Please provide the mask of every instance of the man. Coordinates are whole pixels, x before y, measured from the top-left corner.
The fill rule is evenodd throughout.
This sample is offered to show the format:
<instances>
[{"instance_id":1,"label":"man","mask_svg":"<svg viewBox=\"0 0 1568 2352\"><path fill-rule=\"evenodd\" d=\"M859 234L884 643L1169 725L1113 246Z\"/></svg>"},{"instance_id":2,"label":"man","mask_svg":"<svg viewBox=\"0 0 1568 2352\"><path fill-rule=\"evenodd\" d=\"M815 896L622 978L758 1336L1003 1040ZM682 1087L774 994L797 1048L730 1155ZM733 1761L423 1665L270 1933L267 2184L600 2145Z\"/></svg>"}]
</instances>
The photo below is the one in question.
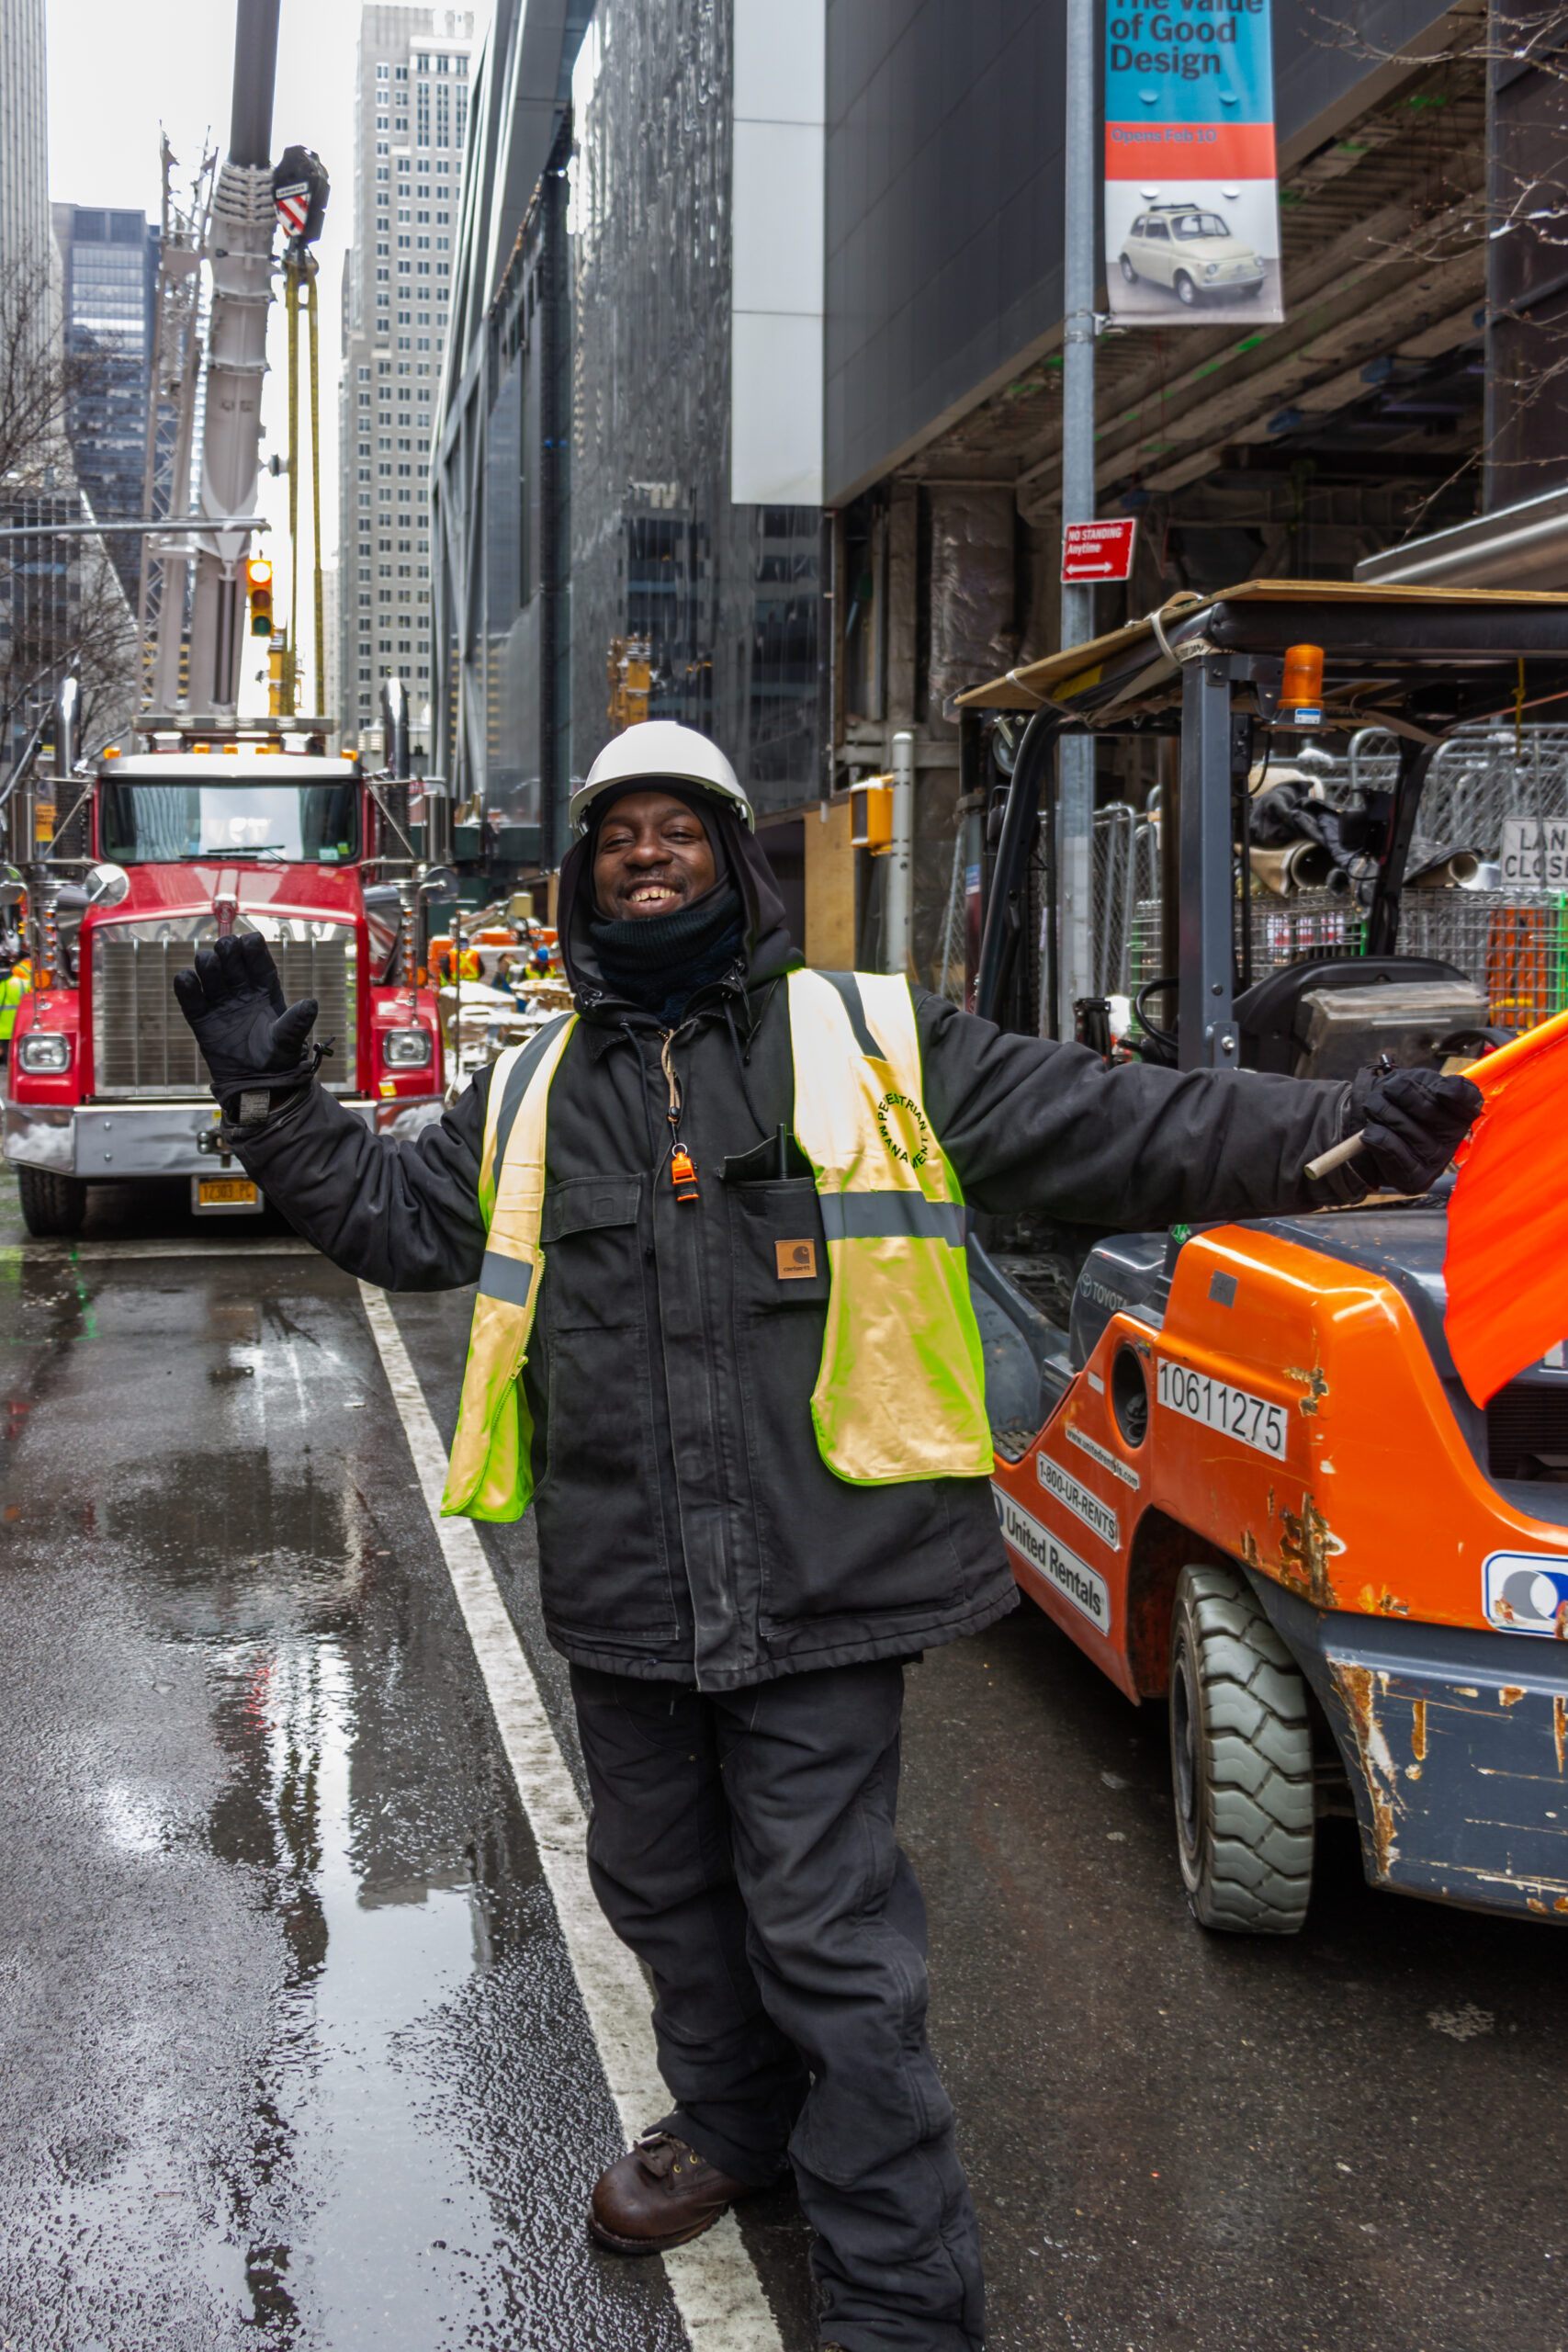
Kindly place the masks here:
<instances>
[{"instance_id":1,"label":"man","mask_svg":"<svg viewBox=\"0 0 1568 2352\"><path fill-rule=\"evenodd\" d=\"M0 981L0 1069L8 1064L17 1020L22 1002L31 988L31 963L28 957L19 957Z\"/></svg>"},{"instance_id":2,"label":"man","mask_svg":"<svg viewBox=\"0 0 1568 2352\"><path fill-rule=\"evenodd\" d=\"M1125 1227L1284 1211L1360 1195L1353 1173L1309 1185L1303 1168L1354 1123L1367 1130L1367 1177L1419 1190L1443 1167L1479 1103L1468 1083L1408 1073L1351 1086L1105 1065L1083 1049L1000 1033L897 979L803 971L743 794L714 744L670 722L645 722L612 741L571 801L577 839L561 869L559 936L577 1009L481 1075L415 1146L380 1141L316 1087L304 1052L315 1006L285 1007L261 941L224 940L176 982L243 1166L335 1263L391 1289L479 1283L446 1507L503 1520L535 1499L546 1626L568 1659L593 1802L589 1862L607 1917L652 1972L660 2064L675 2105L597 2184L590 2223L601 2242L629 2255L677 2245L791 2163L816 2241L823 2344L851 2352L977 2352L983 2326L976 2224L926 2037L925 1927L919 1890L894 1837L903 1661L1000 1618L1018 1598L995 1524L979 1348L964 1272L964 1204Z\"/></svg>"}]
</instances>

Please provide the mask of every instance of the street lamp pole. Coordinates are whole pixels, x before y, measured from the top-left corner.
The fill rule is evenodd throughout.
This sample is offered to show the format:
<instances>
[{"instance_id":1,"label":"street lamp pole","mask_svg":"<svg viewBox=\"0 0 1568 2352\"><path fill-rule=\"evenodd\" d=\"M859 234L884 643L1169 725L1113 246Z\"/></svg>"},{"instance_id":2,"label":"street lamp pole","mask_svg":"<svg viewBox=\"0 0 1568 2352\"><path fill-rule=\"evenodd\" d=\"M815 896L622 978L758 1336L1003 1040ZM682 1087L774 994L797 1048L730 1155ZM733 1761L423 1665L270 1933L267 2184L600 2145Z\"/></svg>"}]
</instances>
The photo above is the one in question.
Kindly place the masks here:
<instances>
[{"instance_id":1,"label":"street lamp pole","mask_svg":"<svg viewBox=\"0 0 1568 2352\"><path fill-rule=\"evenodd\" d=\"M1066 81L1062 526L1095 517L1095 285L1098 118L1095 104L1095 0L1066 0ZM1058 746L1059 991L1056 1035L1073 1037L1075 1001L1093 993L1091 929L1094 746L1089 739L1067 737ZM1085 641L1093 635L1093 592L1089 586L1062 586L1060 639L1063 650Z\"/></svg>"}]
</instances>

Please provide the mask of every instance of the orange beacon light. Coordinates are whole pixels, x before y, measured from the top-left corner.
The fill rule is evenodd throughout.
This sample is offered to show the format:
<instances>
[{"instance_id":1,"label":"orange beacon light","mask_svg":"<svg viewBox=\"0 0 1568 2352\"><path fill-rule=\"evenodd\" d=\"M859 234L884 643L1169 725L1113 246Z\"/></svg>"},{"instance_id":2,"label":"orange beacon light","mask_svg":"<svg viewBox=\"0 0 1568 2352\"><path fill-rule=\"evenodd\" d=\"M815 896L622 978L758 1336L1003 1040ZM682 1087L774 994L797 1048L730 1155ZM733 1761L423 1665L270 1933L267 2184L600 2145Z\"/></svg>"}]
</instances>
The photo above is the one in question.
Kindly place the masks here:
<instances>
[{"instance_id":1,"label":"orange beacon light","mask_svg":"<svg viewBox=\"0 0 1568 2352\"><path fill-rule=\"evenodd\" d=\"M1278 713L1280 723L1304 728L1317 728L1323 721L1323 694L1324 650L1318 646L1303 644L1289 647L1284 655L1282 685Z\"/></svg>"}]
</instances>

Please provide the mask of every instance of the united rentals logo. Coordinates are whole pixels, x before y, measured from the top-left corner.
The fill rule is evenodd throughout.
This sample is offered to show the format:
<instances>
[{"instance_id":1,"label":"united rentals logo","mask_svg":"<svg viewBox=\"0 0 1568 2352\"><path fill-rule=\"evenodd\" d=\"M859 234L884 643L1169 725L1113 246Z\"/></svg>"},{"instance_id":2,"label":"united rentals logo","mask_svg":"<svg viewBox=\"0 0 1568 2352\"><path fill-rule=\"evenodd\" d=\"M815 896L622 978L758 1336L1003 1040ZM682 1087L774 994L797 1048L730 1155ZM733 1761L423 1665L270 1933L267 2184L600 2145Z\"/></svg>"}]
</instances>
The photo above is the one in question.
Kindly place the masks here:
<instances>
[{"instance_id":1,"label":"united rentals logo","mask_svg":"<svg viewBox=\"0 0 1568 2352\"><path fill-rule=\"evenodd\" d=\"M1100 1634L1109 1636L1111 1622L1111 1596L1106 1580L1063 1544L1049 1530L1024 1510L993 1480L993 1496L1000 1528L1006 1541Z\"/></svg>"},{"instance_id":2,"label":"united rentals logo","mask_svg":"<svg viewBox=\"0 0 1568 2352\"><path fill-rule=\"evenodd\" d=\"M881 1136L892 1159L917 1170L930 1159L935 1146L919 1102L893 1091L878 1101L874 1114ZM900 1123L906 1142L896 1141L892 1122L893 1114L908 1114Z\"/></svg>"}]
</instances>

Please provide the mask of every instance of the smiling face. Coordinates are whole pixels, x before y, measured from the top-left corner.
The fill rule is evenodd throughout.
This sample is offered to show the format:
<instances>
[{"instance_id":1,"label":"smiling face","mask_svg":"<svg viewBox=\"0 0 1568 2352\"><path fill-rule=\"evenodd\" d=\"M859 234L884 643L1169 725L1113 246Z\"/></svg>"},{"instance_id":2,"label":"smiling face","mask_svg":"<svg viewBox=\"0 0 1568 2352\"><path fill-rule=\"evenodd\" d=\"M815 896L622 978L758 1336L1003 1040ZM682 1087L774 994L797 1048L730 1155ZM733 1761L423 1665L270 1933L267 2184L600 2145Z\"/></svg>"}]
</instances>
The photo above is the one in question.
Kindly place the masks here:
<instances>
[{"instance_id":1,"label":"smiling face","mask_svg":"<svg viewBox=\"0 0 1568 2352\"><path fill-rule=\"evenodd\" d=\"M619 797L600 825L592 869L595 898L604 915L616 921L672 913L713 888L717 876L713 847L699 818L682 801L652 786Z\"/></svg>"}]
</instances>

